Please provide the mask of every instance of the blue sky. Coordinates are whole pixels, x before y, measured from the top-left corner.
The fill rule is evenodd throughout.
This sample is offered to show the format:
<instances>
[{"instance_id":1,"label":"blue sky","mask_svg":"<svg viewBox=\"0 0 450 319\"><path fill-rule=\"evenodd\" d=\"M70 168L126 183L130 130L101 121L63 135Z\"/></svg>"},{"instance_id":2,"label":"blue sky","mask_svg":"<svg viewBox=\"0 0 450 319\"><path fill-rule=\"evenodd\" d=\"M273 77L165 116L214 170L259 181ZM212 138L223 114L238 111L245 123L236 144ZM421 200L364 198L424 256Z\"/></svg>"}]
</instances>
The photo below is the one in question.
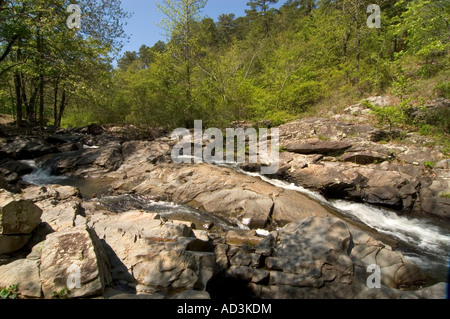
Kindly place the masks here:
<instances>
[{"instance_id":1,"label":"blue sky","mask_svg":"<svg viewBox=\"0 0 450 319\"><path fill-rule=\"evenodd\" d=\"M127 34L130 38L128 43L125 43L122 52L129 51L137 51L142 44L151 46L159 40L165 41L164 31L156 25L161 21L162 15L155 4L159 1L151 0L122 0L122 8L128 12L134 13L132 17L128 20L128 24L125 28ZM208 0L207 4L200 15L207 16L217 21L218 16L223 13L234 13L237 17L245 15L246 4L249 0ZM276 7L278 7L285 2L280 0Z\"/></svg>"}]
</instances>

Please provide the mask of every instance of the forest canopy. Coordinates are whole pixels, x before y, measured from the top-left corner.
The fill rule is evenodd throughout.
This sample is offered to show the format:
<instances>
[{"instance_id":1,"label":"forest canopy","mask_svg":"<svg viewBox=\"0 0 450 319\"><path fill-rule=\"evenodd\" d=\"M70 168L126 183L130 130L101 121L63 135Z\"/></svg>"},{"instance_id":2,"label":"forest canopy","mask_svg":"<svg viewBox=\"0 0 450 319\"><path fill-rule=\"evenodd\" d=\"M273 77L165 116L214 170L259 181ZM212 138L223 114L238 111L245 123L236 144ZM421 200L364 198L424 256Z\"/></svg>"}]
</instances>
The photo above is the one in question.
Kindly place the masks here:
<instances>
[{"instance_id":1,"label":"forest canopy","mask_svg":"<svg viewBox=\"0 0 450 319\"><path fill-rule=\"evenodd\" d=\"M414 90L419 91L432 85L422 98L437 96L449 97L448 69L450 0L419 1L369 0L288 0L276 9L277 0L249 0L245 16L240 17L224 12L216 21L201 14L207 0L159 0L158 6L165 17L160 24L167 37L166 41L143 45L137 52L126 52L118 59L117 68L112 67L114 59L126 38L122 24L131 16L122 9L120 0L77 0L81 9L83 22L81 29L69 29L66 25L68 1L60 0L0 0L0 112L14 115L19 126L78 126L93 123L133 124L140 127L191 127L197 118L209 126L224 127L235 121L267 121L276 126L306 113L317 114L333 107L371 95L389 93L404 101ZM370 4L378 4L381 14L381 28L370 28L367 22L371 13L367 10Z\"/></svg>"}]
</instances>

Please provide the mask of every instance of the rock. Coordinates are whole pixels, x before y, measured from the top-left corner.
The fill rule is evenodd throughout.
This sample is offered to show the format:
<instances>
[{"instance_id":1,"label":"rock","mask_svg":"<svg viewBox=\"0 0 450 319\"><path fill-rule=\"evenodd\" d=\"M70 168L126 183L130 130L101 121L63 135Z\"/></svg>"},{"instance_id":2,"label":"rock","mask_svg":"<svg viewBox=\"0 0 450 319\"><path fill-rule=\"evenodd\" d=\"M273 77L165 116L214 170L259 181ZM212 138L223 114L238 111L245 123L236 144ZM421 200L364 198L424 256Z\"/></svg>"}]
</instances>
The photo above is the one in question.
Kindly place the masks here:
<instances>
[{"instance_id":1,"label":"rock","mask_svg":"<svg viewBox=\"0 0 450 319\"><path fill-rule=\"evenodd\" d=\"M24 247L31 238L31 235L0 235L0 255L5 254L9 254L18 250Z\"/></svg>"},{"instance_id":2,"label":"rock","mask_svg":"<svg viewBox=\"0 0 450 319\"><path fill-rule=\"evenodd\" d=\"M43 291L45 298L52 298L52 292L58 292L66 288L68 280L74 275L69 273L73 267L78 267L79 271L81 287L71 289L70 298L86 297L100 295L104 292L106 285L110 283L111 279L109 264L100 242L94 231L90 229L78 228L65 231L54 233L48 236L45 242L42 250L40 272Z\"/></svg>"},{"instance_id":3,"label":"rock","mask_svg":"<svg viewBox=\"0 0 450 319\"><path fill-rule=\"evenodd\" d=\"M346 253L349 247L351 239L351 235L347 225L342 221L332 218L310 218L295 222L284 227L279 234L279 243L272 254L276 257L294 259L299 263L318 260L325 260L331 254L338 253Z\"/></svg>"},{"instance_id":4,"label":"rock","mask_svg":"<svg viewBox=\"0 0 450 319\"><path fill-rule=\"evenodd\" d=\"M18 291L21 297L30 298L41 298L41 285L39 271L39 260L20 259L0 267L0 287L8 287L11 285L18 285Z\"/></svg>"},{"instance_id":5,"label":"rock","mask_svg":"<svg viewBox=\"0 0 450 319\"><path fill-rule=\"evenodd\" d=\"M7 158L0 160L0 168L2 168L6 170L10 173L16 173L20 176L22 176L30 173L34 170L33 169L32 167L26 164L10 159Z\"/></svg>"},{"instance_id":6,"label":"rock","mask_svg":"<svg viewBox=\"0 0 450 319\"><path fill-rule=\"evenodd\" d=\"M204 291L188 290L181 292L174 295L169 299L175 299L194 300L207 300L211 299L211 297L208 292Z\"/></svg>"},{"instance_id":7,"label":"rock","mask_svg":"<svg viewBox=\"0 0 450 319\"><path fill-rule=\"evenodd\" d=\"M61 201L81 199L81 195L79 189L71 186L51 185L47 185L45 186L34 186L28 187L22 191L22 195L24 199L32 201L36 203L47 200L59 202Z\"/></svg>"},{"instance_id":8,"label":"rock","mask_svg":"<svg viewBox=\"0 0 450 319\"><path fill-rule=\"evenodd\" d=\"M194 259L187 253L180 251L165 251L155 254L147 254L144 259L133 267L133 275L140 284L158 289L160 291L168 293L172 293L178 289L195 290L200 290L205 288L202 283L198 275L198 271Z\"/></svg>"},{"instance_id":9,"label":"rock","mask_svg":"<svg viewBox=\"0 0 450 319\"><path fill-rule=\"evenodd\" d=\"M181 204L187 204L199 210L226 220L232 225L242 223L246 220L248 228L265 228L266 224L272 222L278 225L307 216L317 215L328 216L328 212L319 204L298 193L289 192L266 183L256 177L244 176L231 169L205 164L198 164L194 166L182 166L171 164L160 164L156 166L148 164L143 164L130 169L126 172L127 178L125 182L120 181L112 185L114 189L126 192L132 191L143 196L150 195L154 197L168 199ZM296 209L289 210L283 209L280 198L288 198L295 203ZM275 218L271 218L274 208L276 211ZM120 168L114 175L118 174L123 168ZM280 203L278 209L276 203Z\"/></svg>"},{"instance_id":10,"label":"rock","mask_svg":"<svg viewBox=\"0 0 450 319\"><path fill-rule=\"evenodd\" d=\"M353 146L347 143L339 142L324 141L316 140L311 140L304 142L295 142L285 145L285 148L290 152L302 154L321 154L325 155L341 153Z\"/></svg>"},{"instance_id":11,"label":"rock","mask_svg":"<svg viewBox=\"0 0 450 319\"><path fill-rule=\"evenodd\" d=\"M18 174L14 173L11 173L10 171L3 169L0 168L0 189L15 193L19 193L20 192L20 188L18 184L19 183L21 179Z\"/></svg>"},{"instance_id":12,"label":"rock","mask_svg":"<svg viewBox=\"0 0 450 319\"><path fill-rule=\"evenodd\" d=\"M30 201L22 199L20 196L11 194L11 193L4 191L0 191L0 235L8 235L29 234L40 224L41 220L42 210Z\"/></svg>"},{"instance_id":13,"label":"rock","mask_svg":"<svg viewBox=\"0 0 450 319\"><path fill-rule=\"evenodd\" d=\"M48 156L37 159L37 164L41 167L50 167L52 174L57 175L67 175L79 177L90 177L95 176L99 177L104 174L118 169L122 163L121 150L122 148L119 142L109 142L102 147L85 149Z\"/></svg>"},{"instance_id":14,"label":"rock","mask_svg":"<svg viewBox=\"0 0 450 319\"><path fill-rule=\"evenodd\" d=\"M342 161L349 162L362 165L366 165L376 163L381 163L389 159L389 157L388 157L383 154L371 151L363 151L361 152L349 152L343 155L341 158Z\"/></svg>"},{"instance_id":15,"label":"rock","mask_svg":"<svg viewBox=\"0 0 450 319\"><path fill-rule=\"evenodd\" d=\"M133 283L132 268L139 260L139 256L147 254L149 249L149 243L144 239L143 231L148 230L161 227L161 220L155 218L157 214L150 214L140 211L131 211L116 215L95 215L88 224L93 227L98 235L102 240L104 248L110 261L112 276L114 280L125 280Z\"/></svg>"},{"instance_id":16,"label":"rock","mask_svg":"<svg viewBox=\"0 0 450 319\"><path fill-rule=\"evenodd\" d=\"M450 169L450 159L445 159L440 161L433 167L436 169Z\"/></svg>"},{"instance_id":17,"label":"rock","mask_svg":"<svg viewBox=\"0 0 450 319\"><path fill-rule=\"evenodd\" d=\"M100 135L104 133L105 131L103 127L97 124L92 124L87 127L87 129L88 133L92 135Z\"/></svg>"},{"instance_id":18,"label":"rock","mask_svg":"<svg viewBox=\"0 0 450 319\"><path fill-rule=\"evenodd\" d=\"M248 231L246 230L232 230L228 232L227 233L225 237L227 243L233 245L256 245L262 241L262 238L261 238L257 236L255 231L253 230Z\"/></svg>"},{"instance_id":19,"label":"rock","mask_svg":"<svg viewBox=\"0 0 450 319\"><path fill-rule=\"evenodd\" d=\"M363 233L362 231L352 230L352 233L354 246L351 251L350 255L357 268L357 276L360 276L361 282L368 278L366 270L369 265L378 265L381 269L381 283L385 286L396 289L402 287L407 287L425 282L425 275L415 264L405 259L401 253L393 251L391 248Z\"/></svg>"},{"instance_id":20,"label":"rock","mask_svg":"<svg viewBox=\"0 0 450 319\"><path fill-rule=\"evenodd\" d=\"M17 160L32 159L43 156L49 154L53 154L58 152L58 150L55 146L48 143L40 139L34 138L24 138L16 137L15 140L1 147L2 152L6 153L6 156Z\"/></svg>"},{"instance_id":21,"label":"rock","mask_svg":"<svg viewBox=\"0 0 450 319\"><path fill-rule=\"evenodd\" d=\"M43 208L42 221L46 223L55 231L62 231L76 226L75 222L82 212L80 201L69 201L65 202L59 203L55 206L51 204L47 205L41 203L37 203Z\"/></svg>"},{"instance_id":22,"label":"rock","mask_svg":"<svg viewBox=\"0 0 450 319\"><path fill-rule=\"evenodd\" d=\"M442 282L435 285L416 292L416 295L421 299L445 299L449 296L447 295L448 289L448 283L447 283Z\"/></svg>"}]
</instances>

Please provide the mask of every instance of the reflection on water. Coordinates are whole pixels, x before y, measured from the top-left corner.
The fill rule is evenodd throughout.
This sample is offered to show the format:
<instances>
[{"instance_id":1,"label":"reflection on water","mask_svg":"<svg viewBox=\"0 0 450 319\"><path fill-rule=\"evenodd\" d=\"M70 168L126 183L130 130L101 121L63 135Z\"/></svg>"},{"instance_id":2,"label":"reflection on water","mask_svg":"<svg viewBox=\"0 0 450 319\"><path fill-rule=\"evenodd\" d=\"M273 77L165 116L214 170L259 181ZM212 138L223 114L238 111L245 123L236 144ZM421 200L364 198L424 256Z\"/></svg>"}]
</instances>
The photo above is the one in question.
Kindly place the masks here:
<instances>
[{"instance_id":1,"label":"reflection on water","mask_svg":"<svg viewBox=\"0 0 450 319\"><path fill-rule=\"evenodd\" d=\"M34 171L31 173L22 177L23 180L28 183L39 186L51 185L53 184L65 186L72 186L78 188L83 198L89 199L103 195L107 195L113 179L104 178L96 179L74 178L63 176L59 176L51 175L51 171L50 167L44 168L37 167L35 161L31 160L22 161L22 162L32 167Z\"/></svg>"}]
</instances>

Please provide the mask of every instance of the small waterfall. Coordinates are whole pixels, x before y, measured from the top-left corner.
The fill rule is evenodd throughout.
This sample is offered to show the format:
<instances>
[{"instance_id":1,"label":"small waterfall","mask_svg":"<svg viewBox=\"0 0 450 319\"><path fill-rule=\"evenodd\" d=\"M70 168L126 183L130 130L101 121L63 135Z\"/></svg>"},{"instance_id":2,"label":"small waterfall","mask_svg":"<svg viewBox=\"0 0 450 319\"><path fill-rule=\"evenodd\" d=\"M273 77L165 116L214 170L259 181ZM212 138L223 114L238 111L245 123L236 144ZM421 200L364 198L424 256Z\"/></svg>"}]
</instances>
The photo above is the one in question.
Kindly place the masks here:
<instances>
[{"instance_id":1,"label":"small waterfall","mask_svg":"<svg viewBox=\"0 0 450 319\"><path fill-rule=\"evenodd\" d=\"M56 176L51 174L51 168L47 167L41 168L37 166L35 160L23 160L21 162L33 168L33 172L29 174L22 177L23 180L28 183L33 185L40 186L48 185L53 184L60 184L69 179L68 177L62 176Z\"/></svg>"}]
</instances>

